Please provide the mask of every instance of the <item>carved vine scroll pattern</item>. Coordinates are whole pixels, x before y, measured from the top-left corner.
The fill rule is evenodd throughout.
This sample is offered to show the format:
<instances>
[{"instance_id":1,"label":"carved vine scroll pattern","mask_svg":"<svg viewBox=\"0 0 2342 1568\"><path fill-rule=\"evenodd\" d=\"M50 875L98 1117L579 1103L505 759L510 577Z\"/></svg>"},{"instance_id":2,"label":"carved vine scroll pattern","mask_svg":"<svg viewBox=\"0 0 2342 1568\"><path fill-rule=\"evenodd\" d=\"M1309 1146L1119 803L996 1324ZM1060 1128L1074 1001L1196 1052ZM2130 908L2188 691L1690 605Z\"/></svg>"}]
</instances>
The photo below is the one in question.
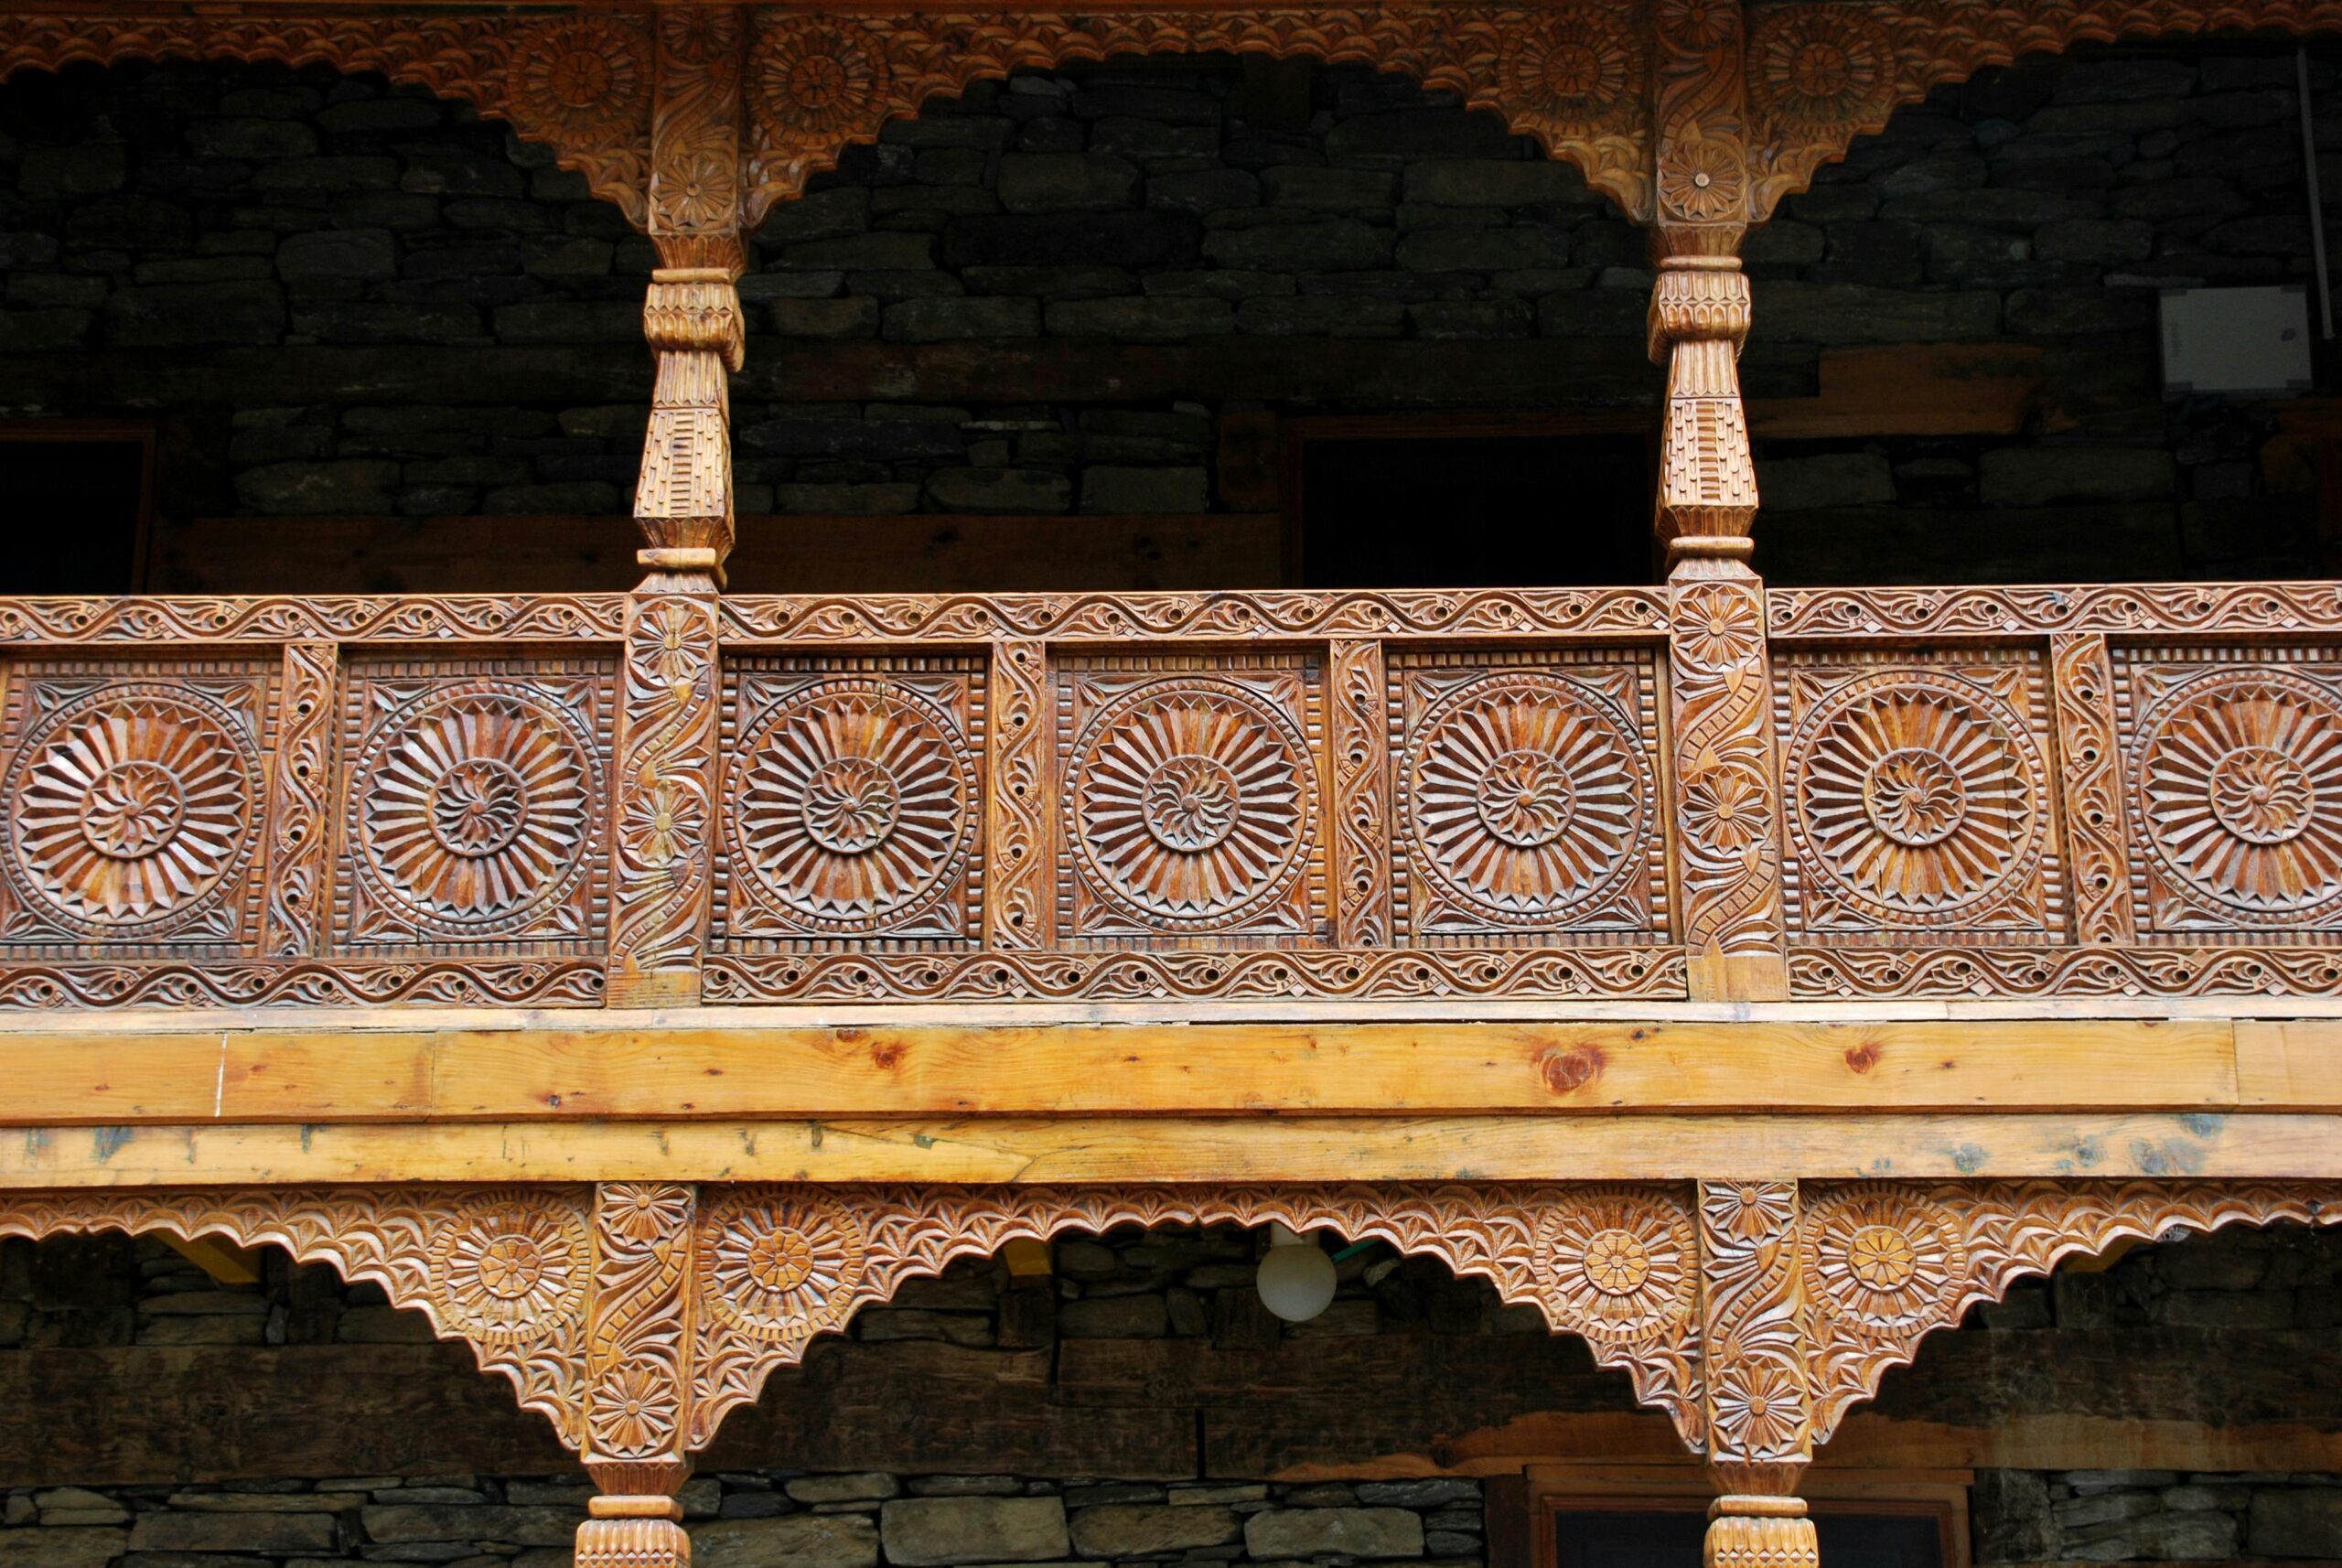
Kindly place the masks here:
<instances>
[{"instance_id":1,"label":"carved vine scroll pattern","mask_svg":"<svg viewBox=\"0 0 2342 1568\"><path fill-rule=\"evenodd\" d=\"M1956 1324L1971 1305L2001 1298L2022 1274L2048 1273L2063 1257L2099 1252L2123 1238L2154 1239L2182 1230L2204 1230L2236 1222L2342 1223L2342 1186L2274 1183L2042 1182L1811 1184L1806 1190L1802 1268L1813 1337L1813 1442L1826 1442L1851 1406L1874 1395L1886 1369L1910 1361L1926 1334Z\"/></svg>"},{"instance_id":2,"label":"carved vine scroll pattern","mask_svg":"<svg viewBox=\"0 0 2342 1568\"><path fill-rule=\"evenodd\" d=\"M242 1246L280 1245L300 1261L329 1262L345 1279L380 1283L396 1305L421 1309L440 1335L469 1341L482 1369L511 1379L522 1407L550 1418L564 1444L582 1449L585 1434L586 1298L594 1264L586 1188L567 1187L434 1187L264 1189L248 1191L27 1193L0 1197L0 1234L35 1239L75 1230L164 1231L187 1240L223 1233Z\"/></svg>"},{"instance_id":3,"label":"carved vine scroll pattern","mask_svg":"<svg viewBox=\"0 0 2342 1568\"><path fill-rule=\"evenodd\" d=\"M1323 1229L1437 1258L1458 1273L1489 1278L1504 1300L1537 1305L1552 1326L1585 1337L1600 1362L1629 1371L1640 1401L1668 1412L1688 1444L1700 1444L1698 1240L1687 1190L1671 1186L1452 1186L1422 1187L1360 1186L1304 1188L1046 1187L940 1189L924 1187L725 1187L704 1206L693 1249L701 1299L689 1448L704 1448L727 1411L753 1401L772 1369L797 1362L814 1336L841 1329L859 1306L889 1298L906 1279L938 1273L954 1258L988 1255L1008 1240L1132 1225L1279 1222L1303 1232Z\"/></svg>"},{"instance_id":4,"label":"carved vine scroll pattern","mask_svg":"<svg viewBox=\"0 0 2342 1568\"><path fill-rule=\"evenodd\" d=\"M678 594L640 598L635 607L625 666L615 795L613 903L608 995L615 1005L688 1004L697 1000L698 969L712 906L711 849L716 765L716 628L713 597Z\"/></svg>"}]
</instances>

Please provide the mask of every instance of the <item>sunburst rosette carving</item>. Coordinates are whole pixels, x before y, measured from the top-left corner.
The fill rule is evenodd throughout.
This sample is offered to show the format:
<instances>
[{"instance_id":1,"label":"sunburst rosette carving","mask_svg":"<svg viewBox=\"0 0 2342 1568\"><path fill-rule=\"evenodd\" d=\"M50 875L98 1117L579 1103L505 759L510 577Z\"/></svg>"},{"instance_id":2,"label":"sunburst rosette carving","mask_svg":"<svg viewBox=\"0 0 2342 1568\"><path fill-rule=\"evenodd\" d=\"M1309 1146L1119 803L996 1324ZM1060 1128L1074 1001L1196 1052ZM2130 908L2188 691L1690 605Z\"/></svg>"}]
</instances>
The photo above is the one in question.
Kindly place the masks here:
<instances>
[{"instance_id":1,"label":"sunburst rosette carving","mask_svg":"<svg viewBox=\"0 0 2342 1568\"><path fill-rule=\"evenodd\" d=\"M2170 687L2140 722L2131 768L2134 821L2155 875L2157 924L2166 929L2331 927L2342 920L2342 705L2325 683L2291 671L2218 669Z\"/></svg>"},{"instance_id":2,"label":"sunburst rosette carving","mask_svg":"<svg viewBox=\"0 0 2342 1568\"><path fill-rule=\"evenodd\" d=\"M565 692L523 681L479 680L376 689L383 708L357 750L350 776L352 933L360 940L455 940L522 937L582 938L586 933L585 901L607 811L602 755L590 716L597 703L583 685Z\"/></svg>"},{"instance_id":3,"label":"sunburst rosette carving","mask_svg":"<svg viewBox=\"0 0 2342 1568\"><path fill-rule=\"evenodd\" d=\"M1413 913L1417 935L1449 926L1527 931L1576 926L1630 929L1649 923L1648 890L1641 886L1652 830L1652 785L1642 740L1606 697L1561 675L1535 669L1482 674L1434 697L1401 740L1401 814L1410 871L1440 907Z\"/></svg>"},{"instance_id":4,"label":"sunburst rosette carving","mask_svg":"<svg viewBox=\"0 0 2342 1568\"><path fill-rule=\"evenodd\" d=\"M724 1194L708 1207L697 1251L701 1297L718 1317L752 1340L797 1351L816 1334L842 1326L856 1305L868 1266L866 1229L855 1211L824 1195L800 1190L778 1196L753 1190Z\"/></svg>"},{"instance_id":5,"label":"sunburst rosette carving","mask_svg":"<svg viewBox=\"0 0 2342 1568\"><path fill-rule=\"evenodd\" d=\"M747 67L746 83L752 116L782 145L830 150L825 145L873 133L886 112L891 72L887 54L878 38L853 26L809 16L782 15L762 19Z\"/></svg>"},{"instance_id":6,"label":"sunburst rosette carving","mask_svg":"<svg viewBox=\"0 0 2342 1568\"><path fill-rule=\"evenodd\" d=\"M226 939L234 936L242 914L240 895L255 847L263 775L252 720L223 699L188 682L127 682L67 694L70 688L36 688L33 701L51 703L27 725L1 787L8 804L7 849L0 863L17 907L9 934L41 940Z\"/></svg>"},{"instance_id":7,"label":"sunburst rosette carving","mask_svg":"<svg viewBox=\"0 0 2342 1568\"><path fill-rule=\"evenodd\" d=\"M1073 742L1065 759L1065 834L1083 883L1097 906L1078 930L1128 932L1302 929L1293 896L1309 867L1315 845L1317 780L1311 743L1287 708L1248 682L1199 674L1142 682L1103 700Z\"/></svg>"},{"instance_id":8,"label":"sunburst rosette carving","mask_svg":"<svg viewBox=\"0 0 2342 1568\"><path fill-rule=\"evenodd\" d=\"M1960 1225L1943 1206L1920 1191L1886 1184L1872 1184L1832 1191L1809 1203L1806 1218L1809 1299L1817 1313L1858 1334L1894 1335L1922 1324L1942 1321L1956 1313L1968 1284L1968 1260Z\"/></svg>"},{"instance_id":9,"label":"sunburst rosette carving","mask_svg":"<svg viewBox=\"0 0 2342 1568\"><path fill-rule=\"evenodd\" d=\"M1697 1310L1697 1240L1690 1217L1679 1202L1639 1192L1606 1192L1553 1207L1538 1227L1536 1271L1565 1301L1570 1326L1606 1346L1637 1345L1685 1332Z\"/></svg>"},{"instance_id":10,"label":"sunburst rosette carving","mask_svg":"<svg viewBox=\"0 0 2342 1568\"><path fill-rule=\"evenodd\" d=\"M606 18L578 17L533 25L515 38L507 88L516 125L568 141L593 141L642 131L650 103L652 67L640 48L645 41L639 33Z\"/></svg>"},{"instance_id":11,"label":"sunburst rosette carving","mask_svg":"<svg viewBox=\"0 0 2342 1568\"><path fill-rule=\"evenodd\" d=\"M1809 929L1889 929L1915 930L1995 928L2040 930L2048 919L2044 887L2047 775L2041 746L2026 720L2002 693L1949 671L1900 668L1858 675L1831 687L1818 675L1789 743L1786 795L1796 875L1791 885L1793 918Z\"/></svg>"},{"instance_id":12,"label":"sunburst rosette carving","mask_svg":"<svg viewBox=\"0 0 2342 1568\"><path fill-rule=\"evenodd\" d=\"M432 1298L446 1327L481 1345L515 1346L567 1331L582 1310L592 1266L587 1226L573 1206L542 1194L515 1189L466 1198L435 1229L431 1244Z\"/></svg>"},{"instance_id":13,"label":"sunburst rosette carving","mask_svg":"<svg viewBox=\"0 0 2342 1568\"><path fill-rule=\"evenodd\" d=\"M1580 4L1558 10L1531 12L1506 30L1501 70L1509 90L1506 102L1563 125L1589 126L1621 119L1636 102L1647 72L1642 43L1628 11L1611 7Z\"/></svg>"},{"instance_id":14,"label":"sunburst rosette carving","mask_svg":"<svg viewBox=\"0 0 2342 1568\"><path fill-rule=\"evenodd\" d=\"M1810 131L1862 124L1884 117L1892 106L1899 67L1895 48L1885 29L1853 7L1803 5L1774 8L1756 25L1749 43L1749 91L1758 108L1779 128Z\"/></svg>"},{"instance_id":15,"label":"sunburst rosette carving","mask_svg":"<svg viewBox=\"0 0 2342 1568\"><path fill-rule=\"evenodd\" d=\"M845 936L884 934L954 938L969 936L966 878L978 837L978 765L961 717L938 700L905 683L862 677L807 682L780 695L748 720L731 757L725 828L731 880L726 929L743 935Z\"/></svg>"}]
</instances>

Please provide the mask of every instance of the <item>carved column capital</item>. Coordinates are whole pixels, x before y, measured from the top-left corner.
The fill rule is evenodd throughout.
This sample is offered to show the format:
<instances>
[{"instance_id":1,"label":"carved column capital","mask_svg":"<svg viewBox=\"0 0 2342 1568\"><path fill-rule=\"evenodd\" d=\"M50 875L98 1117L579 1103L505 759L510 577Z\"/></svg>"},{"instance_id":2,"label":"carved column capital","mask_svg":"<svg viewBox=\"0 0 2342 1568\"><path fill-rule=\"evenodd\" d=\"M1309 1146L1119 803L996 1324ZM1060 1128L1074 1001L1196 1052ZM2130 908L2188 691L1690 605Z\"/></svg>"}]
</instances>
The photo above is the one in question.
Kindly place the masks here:
<instances>
[{"instance_id":1,"label":"carved column capital","mask_svg":"<svg viewBox=\"0 0 2342 1568\"><path fill-rule=\"evenodd\" d=\"M1647 317L1649 354L1655 363L1665 365L1674 344L1696 341L1727 342L1737 354L1750 328L1752 294L1737 256L1669 255L1660 258Z\"/></svg>"},{"instance_id":2,"label":"carved column capital","mask_svg":"<svg viewBox=\"0 0 2342 1568\"><path fill-rule=\"evenodd\" d=\"M735 285L738 270L728 267L662 267L653 272L645 300L644 327L647 343L657 352L699 352L717 355L728 371L738 371L745 363L745 325Z\"/></svg>"}]
</instances>

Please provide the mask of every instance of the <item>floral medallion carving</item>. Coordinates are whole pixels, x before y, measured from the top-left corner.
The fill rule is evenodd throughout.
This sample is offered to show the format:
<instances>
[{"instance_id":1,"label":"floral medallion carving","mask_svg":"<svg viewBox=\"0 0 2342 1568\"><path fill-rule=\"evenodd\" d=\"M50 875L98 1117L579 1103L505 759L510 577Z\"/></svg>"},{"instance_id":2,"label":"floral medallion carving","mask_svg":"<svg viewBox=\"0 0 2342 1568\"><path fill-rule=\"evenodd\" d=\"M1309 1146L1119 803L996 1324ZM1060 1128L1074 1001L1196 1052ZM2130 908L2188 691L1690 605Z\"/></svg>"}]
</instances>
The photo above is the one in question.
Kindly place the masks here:
<instances>
[{"instance_id":1,"label":"floral medallion carving","mask_svg":"<svg viewBox=\"0 0 2342 1568\"><path fill-rule=\"evenodd\" d=\"M596 884L607 804L596 714L607 699L597 682L562 685L519 680L476 679L445 682L360 683L375 708L370 728L351 746L349 922L354 940L394 940L406 934L457 940L517 937L586 937L586 893Z\"/></svg>"},{"instance_id":2,"label":"floral medallion carving","mask_svg":"<svg viewBox=\"0 0 2342 1568\"><path fill-rule=\"evenodd\" d=\"M1884 113L1894 88L1898 69L1894 48L1884 28L1857 12L1832 7L1790 6L1771 11L1756 27L1750 40L1751 95L1774 122L1784 127L1822 127L1861 121Z\"/></svg>"},{"instance_id":3,"label":"floral medallion carving","mask_svg":"<svg viewBox=\"0 0 2342 1568\"><path fill-rule=\"evenodd\" d=\"M977 767L961 725L944 707L907 687L874 680L841 679L803 686L757 715L734 751L725 828L733 874L753 880L758 894L808 931L860 935L900 928L931 913L952 891L972 852L976 832Z\"/></svg>"},{"instance_id":4,"label":"floral medallion carving","mask_svg":"<svg viewBox=\"0 0 2342 1568\"><path fill-rule=\"evenodd\" d=\"M1065 754L1065 840L1104 921L1075 921L1076 930L1181 931L1228 929L1265 918L1298 925L1288 906L1314 860L1317 784L1311 741L1288 708L1249 682L1198 673L1123 684L1094 708Z\"/></svg>"},{"instance_id":5,"label":"floral medallion carving","mask_svg":"<svg viewBox=\"0 0 2342 1568\"><path fill-rule=\"evenodd\" d=\"M1955 1312L1968 1281L1968 1262L1961 1227L1942 1205L1921 1193L1880 1183L1832 1189L1807 1212L1809 1295L1816 1311L1868 1332L1897 1332L1918 1324L1939 1322Z\"/></svg>"},{"instance_id":6,"label":"floral medallion carving","mask_svg":"<svg viewBox=\"0 0 2342 1568\"><path fill-rule=\"evenodd\" d=\"M1676 1333L1692 1322L1698 1309L1697 1238L1689 1215L1681 1204L1653 1194L1602 1189L1579 1203L1552 1208L1539 1227L1537 1270L1569 1304L1569 1318L1590 1335L1640 1341Z\"/></svg>"},{"instance_id":7,"label":"floral medallion carving","mask_svg":"<svg viewBox=\"0 0 2342 1568\"><path fill-rule=\"evenodd\" d=\"M1723 133L1709 134L1695 125L1684 137L1664 145L1659 169L1659 192L1663 213L1697 223L1742 219L1745 214L1747 194L1746 166L1735 137Z\"/></svg>"},{"instance_id":8,"label":"floral medallion carving","mask_svg":"<svg viewBox=\"0 0 2342 1568\"><path fill-rule=\"evenodd\" d=\"M83 939L231 935L236 912L231 907L253 853L263 774L250 721L191 682L137 682L107 685L61 697L29 723L8 767L5 789L10 822L5 871L24 920Z\"/></svg>"},{"instance_id":9,"label":"floral medallion carving","mask_svg":"<svg viewBox=\"0 0 2342 1568\"><path fill-rule=\"evenodd\" d=\"M2139 722L2132 779L2134 821L2162 886L2200 912L2194 922L2269 927L2342 918L2342 705L2326 685L2301 673L2266 669L2220 669L2175 685Z\"/></svg>"},{"instance_id":10,"label":"floral medallion carving","mask_svg":"<svg viewBox=\"0 0 2342 1568\"><path fill-rule=\"evenodd\" d=\"M1573 667L1568 676L1550 669L1518 668L1460 675L1450 666L1401 664L1398 696L1407 721L1394 736L1411 929L1420 935L1453 929L1534 930L1567 926L1639 928L1651 923L1649 866L1656 804L1642 718L1649 690L1637 667L1626 665Z\"/></svg>"},{"instance_id":11,"label":"floral medallion carving","mask_svg":"<svg viewBox=\"0 0 2342 1568\"><path fill-rule=\"evenodd\" d=\"M2000 926L2041 929L2043 865L2047 854L2047 771L2041 742L2016 703L2026 701L2022 679L1985 670L1973 681L1950 671L1898 667L1865 672L1793 671L1789 682L1803 709L1788 743L1787 808L1792 843L1791 917L1810 929Z\"/></svg>"},{"instance_id":12,"label":"floral medallion carving","mask_svg":"<svg viewBox=\"0 0 2342 1568\"><path fill-rule=\"evenodd\" d=\"M1580 5L1552 12L1533 12L1508 31L1503 70L1517 102L1563 122L1583 123L1604 120L1623 112L1644 83L1645 65L1640 42L1628 12L1606 6Z\"/></svg>"},{"instance_id":13,"label":"floral medallion carving","mask_svg":"<svg viewBox=\"0 0 2342 1568\"><path fill-rule=\"evenodd\" d=\"M1740 0L1660 0L1653 12L1662 36L1677 48L1696 51L1714 50L1735 41L1739 36L1742 19Z\"/></svg>"},{"instance_id":14,"label":"floral medallion carving","mask_svg":"<svg viewBox=\"0 0 2342 1568\"><path fill-rule=\"evenodd\" d=\"M747 64L747 89L755 118L790 143L867 134L884 108L890 73L886 53L876 41L825 22L790 16L765 21Z\"/></svg>"},{"instance_id":15,"label":"floral medallion carving","mask_svg":"<svg viewBox=\"0 0 2342 1568\"><path fill-rule=\"evenodd\" d=\"M638 129L650 102L652 69L639 53L639 34L601 19L579 18L538 25L526 30L515 44L510 81L515 113L531 125L558 132L564 139L591 140Z\"/></svg>"},{"instance_id":16,"label":"floral medallion carving","mask_svg":"<svg viewBox=\"0 0 2342 1568\"><path fill-rule=\"evenodd\" d=\"M591 1250L586 1225L574 1206L543 1194L517 1188L466 1198L434 1229L430 1243L432 1294L446 1326L482 1345L510 1345L572 1330L583 1309L591 1270Z\"/></svg>"},{"instance_id":17,"label":"floral medallion carving","mask_svg":"<svg viewBox=\"0 0 2342 1568\"><path fill-rule=\"evenodd\" d=\"M868 1237L862 1220L852 1208L820 1192L799 1188L781 1196L752 1188L722 1194L707 1206L696 1258L702 1298L724 1322L757 1343L797 1348L819 1332L840 1327L853 1310L868 1265Z\"/></svg>"}]
</instances>

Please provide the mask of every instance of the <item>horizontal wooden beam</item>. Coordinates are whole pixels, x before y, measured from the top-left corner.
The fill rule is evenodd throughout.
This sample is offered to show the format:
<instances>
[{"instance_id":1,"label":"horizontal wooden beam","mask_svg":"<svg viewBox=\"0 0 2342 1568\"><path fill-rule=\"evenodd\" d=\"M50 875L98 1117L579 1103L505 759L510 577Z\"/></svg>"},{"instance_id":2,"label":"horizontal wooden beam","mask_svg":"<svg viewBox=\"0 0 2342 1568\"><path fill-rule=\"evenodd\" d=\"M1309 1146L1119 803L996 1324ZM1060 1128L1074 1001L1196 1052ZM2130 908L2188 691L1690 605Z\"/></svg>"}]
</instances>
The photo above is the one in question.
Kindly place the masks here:
<instances>
[{"instance_id":1,"label":"horizontal wooden beam","mask_svg":"<svg viewBox=\"0 0 2342 1568\"><path fill-rule=\"evenodd\" d=\"M549 1015L429 1028L239 1023L231 1028L188 1015L134 1032L116 1020L0 1033L0 1126L466 1121L547 1122L894 1116L1324 1115L1524 1112L2342 1110L2342 1020L2240 1025L2218 1020L2065 1019L1781 1021L1669 1019L1510 1023L966 1024L779 1027L733 1014L729 1022L635 1023Z\"/></svg>"},{"instance_id":2,"label":"horizontal wooden beam","mask_svg":"<svg viewBox=\"0 0 2342 1568\"><path fill-rule=\"evenodd\" d=\"M2057 1112L2032 1112L1284 1118L1209 1117L876 1119L113 1126L19 1130L0 1138L0 1187L287 1184L317 1182L714 1180L972 1183L1557 1180L1658 1180L1712 1175L1736 1178L2171 1177L2342 1179L2342 1118L2328 1114Z\"/></svg>"}]
</instances>

